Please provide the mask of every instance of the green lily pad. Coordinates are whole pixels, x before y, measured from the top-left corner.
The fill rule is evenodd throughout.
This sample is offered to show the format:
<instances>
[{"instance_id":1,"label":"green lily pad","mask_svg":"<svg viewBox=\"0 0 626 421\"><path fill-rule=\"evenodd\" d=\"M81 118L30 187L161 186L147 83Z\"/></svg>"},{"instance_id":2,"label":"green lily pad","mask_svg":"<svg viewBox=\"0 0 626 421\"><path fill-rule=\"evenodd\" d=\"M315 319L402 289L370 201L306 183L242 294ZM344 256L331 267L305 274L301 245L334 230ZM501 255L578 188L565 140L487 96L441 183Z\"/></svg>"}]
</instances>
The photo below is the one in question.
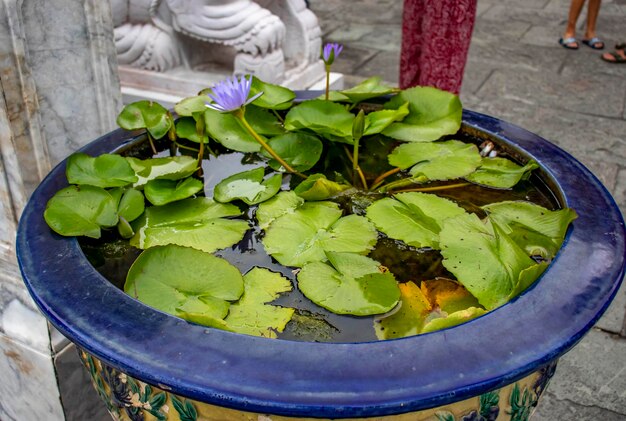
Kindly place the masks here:
<instances>
[{"instance_id":1,"label":"green lily pad","mask_svg":"<svg viewBox=\"0 0 626 421\"><path fill-rule=\"evenodd\" d=\"M181 117L176 123L176 133L177 137L187 139L193 142L198 143L208 143L209 141L208 135L205 133L199 134L197 128L197 122L194 118L190 117Z\"/></svg>"},{"instance_id":2,"label":"green lily pad","mask_svg":"<svg viewBox=\"0 0 626 421\"><path fill-rule=\"evenodd\" d=\"M280 263L286 266L300 267L309 262L326 260L326 251L365 254L372 249L377 240L377 232L374 226L364 217L353 215L341 217L342 213L337 204L329 202L306 203L293 211L285 214L274 220L266 231L266 235L262 240L266 251Z\"/></svg>"},{"instance_id":3,"label":"green lily pad","mask_svg":"<svg viewBox=\"0 0 626 421\"><path fill-rule=\"evenodd\" d=\"M483 158L480 165L476 171L464 177L467 180L474 183L496 188L510 188L514 186L521 180L526 179L530 176L530 172L535 169L540 167L535 161L531 160L524 166L520 166L509 160L504 158L497 158Z\"/></svg>"},{"instance_id":4,"label":"green lily pad","mask_svg":"<svg viewBox=\"0 0 626 421\"><path fill-rule=\"evenodd\" d=\"M409 113L408 102L396 109L390 110L382 110L369 113L366 117L366 129L364 135L371 135L381 133L389 126L395 122L402 121Z\"/></svg>"},{"instance_id":5,"label":"green lily pad","mask_svg":"<svg viewBox=\"0 0 626 421\"><path fill-rule=\"evenodd\" d=\"M481 305L489 310L493 309L507 302L520 283L528 284L532 282L525 276L524 271L535 266L540 267L530 270L536 275L545 268L545 264L537 265L516 242L495 224L488 220L485 224L474 214L464 214L445 221L439 236L444 267L454 275L478 300Z\"/></svg>"},{"instance_id":6,"label":"green lily pad","mask_svg":"<svg viewBox=\"0 0 626 421\"><path fill-rule=\"evenodd\" d=\"M401 122L394 123L384 130L383 134L392 138L410 142L421 142L437 140L445 135L454 134L459 130L461 124L462 110L462 104L458 97L451 93L431 87L414 87L401 92L383 106L387 109L397 109L408 101L410 114Z\"/></svg>"},{"instance_id":7,"label":"green lily pad","mask_svg":"<svg viewBox=\"0 0 626 421\"><path fill-rule=\"evenodd\" d=\"M118 214L120 218L124 218L126 222L131 222L138 218L145 210L145 206L144 195L139 191L131 188L124 191L119 201L118 210Z\"/></svg>"},{"instance_id":8,"label":"green lily pad","mask_svg":"<svg viewBox=\"0 0 626 421\"><path fill-rule=\"evenodd\" d=\"M188 177L196 171L197 167L197 160L189 156L177 156L173 157L153 158L142 160L136 158L128 157L126 159L135 172L139 179L134 183L133 187L141 187L150 181L158 179L177 180Z\"/></svg>"},{"instance_id":9,"label":"green lily pad","mask_svg":"<svg viewBox=\"0 0 626 421\"><path fill-rule=\"evenodd\" d=\"M445 317L435 318L426 323L422 329L422 333L426 333L444 329L456 326L476 318L486 313L484 309L475 307L471 307L450 314Z\"/></svg>"},{"instance_id":10,"label":"green lily pad","mask_svg":"<svg viewBox=\"0 0 626 421\"><path fill-rule=\"evenodd\" d=\"M404 169L411 167L410 173L416 182L425 182L431 180L448 180L463 177L475 171L481 163L481 158L476 145L468 144L454 140L441 142L411 143L400 145L388 156L389 164Z\"/></svg>"},{"instance_id":11,"label":"green lily pad","mask_svg":"<svg viewBox=\"0 0 626 421\"><path fill-rule=\"evenodd\" d=\"M277 116L266 109L251 105L247 105L245 111L245 118L257 134L265 136L275 136L287 133Z\"/></svg>"},{"instance_id":12,"label":"green lily pad","mask_svg":"<svg viewBox=\"0 0 626 421\"><path fill-rule=\"evenodd\" d=\"M155 102L144 100L132 103L125 106L117 118L117 123L122 129L130 130L147 129L154 139L159 139L164 137L173 125L173 120L167 109Z\"/></svg>"},{"instance_id":13,"label":"green lily pad","mask_svg":"<svg viewBox=\"0 0 626 421\"><path fill-rule=\"evenodd\" d=\"M182 180L174 180L158 179L149 181L144 188L144 192L148 200L155 206L161 206L173 202L185 199L201 191L204 187L203 182L197 179L189 177Z\"/></svg>"},{"instance_id":14,"label":"green lily pad","mask_svg":"<svg viewBox=\"0 0 626 421\"><path fill-rule=\"evenodd\" d=\"M368 79L349 89L338 92L343 96L346 97L350 103L359 103L366 100L390 94L396 91L396 89L381 82L381 78L377 76Z\"/></svg>"},{"instance_id":15,"label":"green lily pad","mask_svg":"<svg viewBox=\"0 0 626 421\"><path fill-rule=\"evenodd\" d=\"M295 188L294 191L297 195L308 201L314 201L325 200L333 197L351 187L348 185L339 183L329 180L322 174L312 174Z\"/></svg>"},{"instance_id":16,"label":"green lily pad","mask_svg":"<svg viewBox=\"0 0 626 421\"><path fill-rule=\"evenodd\" d=\"M66 169L66 175L69 183L73 184L88 185L105 188L112 187L122 187L136 182L138 178L129 164L124 157L116 154L103 154L97 157L91 157L83 153L75 153L68 158Z\"/></svg>"},{"instance_id":17,"label":"green lily pad","mask_svg":"<svg viewBox=\"0 0 626 421\"><path fill-rule=\"evenodd\" d=\"M307 129L329 140L334 141L352 144L352 126L355 116L351 113L343 106L329 101L321 100L310 100L295 106L289 111L285 119L285 128L290 131Z\"/></svg>"},{"instance_id":18,"label":"green lily pad","mask_svg":"<svg viewBox=\"0 0 626 421\"><path fill-rule=\"evenodd\" d=\"M280 190L282 182L282 174L276 174L264 181L264 168L260 167L255 169L235 174L226 178L218 183L215 187L214 192L214 199L219 202L224 203L239 199L250 205L260 203L272 197Z\"/></svg>"},{"instance_id":19,"label":"green lily pad","mask_svg":"<svg viewBox=\"0 0 626 421\"><path fill-rule=\"evenodd\" d=\"M207 108L206 103L210 102L210 98L206 95L197 95L199 96L188 97L183 99L174 106L174 110L179 116L184 117L191 117L195 113L200 112L204 112Z\"/></svg>"},{"instance_id":20,"label":"green lily pad","mask_svg":"<svg viewBox=\"0 0 626 421\"><path fill-rule=\"evenodd\" d=\"M337 314L348 314L358 316L364 316L384 313L392 309L398 302L400 295L397 282L391 272L382 272L379 263L367 257L352 253L327 253L329 264L318 261L306 264L297 275L299 288L304 295L315 303Z\"/></svg>"},{"instance_id":21,"label":"green lily pad","mask_svg":"<svg viewBox=\"0 0 626 421\"><path fill-rule=\"evenodd\" d=\"M383 340L413 336L420 333L432 308L430 303L417 285L413 282L406 282L398 285L400 292L400 304L396 311L391 314L375 319L374 326L377 338Z\"/></svg>"},{"instance_id":22,"label":"green lily pad","mask_svg":"<svg viewBox=\"0 0 626 421\"><path fill-rule=\"evenodd\" d=\"M282 332L294 313L294 309L281 307L267 304L277 299L280 294L292 290L291 282L279 274L272 272L267 269L255 267L244 276L244 293L240 300L231 306L226 322L230 330L239 333L272 338L276 338L278 332Z\"/></svg>"},{"instance_id":23,"label":"green lily pad","mask_svg":"<svg viewBox=\"0 0 626 421\"><path fill-rule=\"evenodd\" d=\"M570 208L552 211L538 205L526 202L504 201L483 206L483 209L488 212L489 218L503 228L506 233L531 256L537 255L547 259L553 258L561 246L570 223L577 218L576 212Z\"/></svg>"},{"instance_id":24,"label":"green lily pad","mask_svg":"<svg viewBox=\"0 0 626 421\"><path fill-rule=\"evenodd\" d=\"M205 116L206 130L209 135L217 141L226 147L233 150L246 153L251 152L258 152L261 148L261 146L236 117L229 113L224 113L207 108L204 115Z\"/></svg>"},{"instance_id":25,"label":"green lily pad","mask_svg":"<svg viewBox=\"0 0 626 421\"><path fill-rule=\"evenodd\" d=\"M224 219L229 217L242 215L240 210L236 206L217 203L207 198L196 198L192 199L185 199L162 206L148 207L142 216L132 224L136 234L130 241L130 244L141 249L170 244L190 247L210 253L233 245L241 241L245 233L249 228L248 224L243 220Z\"/></svg>"},{"instance_id":26,"label":"green lily pad","mask_svg":"<svg viewBox=\"0 0 626 421\"><path fill-rule=\"evenodd\" d=\"M255 216L258 222L259 227L264 230L276 219L286 214L295 212L294 211L305 203L304 199L300 197L293 191L282 191L275 196L259 205L256 212Z\"/></svg>"},{"instance_id":27,"label":"green lily pad","mask_svg":"<svg viewBox=\"0 0 626 421\"><path fill-rule=\"evenodd\" d=\"M125 292L145 304L164 312L198 322L204 318L213 319L222 319L227 315L230 302L238 300L244 289L243 279L238 269L225 260L194 249L172 245L161 247L155 247L145 251L138 257L129 270L124 288Z\"/></svg>"},{"instance_id":28,"label":"green lily pad","mask_svg":"<svg viewBox=\"0 0 626 421\"><path fill-rule=\"evenodd\" d=\"M407 244L416 247L431 247L437 249L439 245L439 234L445 220L466 213L463 209L450 200L441 198L436 195L416 192L399 193L392 198L384 198L374 203L367 208L367 217L375 224L377 228L391 238L403 241Z\"/></svg>"},{"instance_id":29,"label":"green lily pad","mask_svg":"<svg viewBox=\"0 0 626 421\"><path fill-rule=\"evenodd\" d=\"M278 110L284 110L290 108L296 96L294 92L287 88L277 85L270 84L262 81L256 77L253 77L250 92L250 98L260 92L264 93L252 103L253 105L264 108Z\"/></svg>"},{"instance_id":30,"label":"green lily pad","mask_svg":"<svg viewBox=\"0 0 626 421\"><path fill-rule=\"evenodd\" d=\"M87 185L83 186L70 186L59 191L47 202L44 218L49 227L58 234L65 236L85 236L98 239L101 235L101 227L111 227L116 225L118 221L117 206L117 200L105 190L101 188Z\"/></svg>"},{"instance_id":31,"label":"green lily pad","mask_svg":"<svg viewBox=\"0 0 626 421\"><path fill-rule=\"evenodd\" d=\"M295 170L301 172L306 171L313 167L318 161L323 151L323 144L316 136L303 133L290 133L275 137L269 140L269 146L288 164ZM270 167L277 171L285 171L284 167L276 160L270 159L269 163ZM263 149L262 154L270 158L272 157Z\"/></svg>"}]
</instances>

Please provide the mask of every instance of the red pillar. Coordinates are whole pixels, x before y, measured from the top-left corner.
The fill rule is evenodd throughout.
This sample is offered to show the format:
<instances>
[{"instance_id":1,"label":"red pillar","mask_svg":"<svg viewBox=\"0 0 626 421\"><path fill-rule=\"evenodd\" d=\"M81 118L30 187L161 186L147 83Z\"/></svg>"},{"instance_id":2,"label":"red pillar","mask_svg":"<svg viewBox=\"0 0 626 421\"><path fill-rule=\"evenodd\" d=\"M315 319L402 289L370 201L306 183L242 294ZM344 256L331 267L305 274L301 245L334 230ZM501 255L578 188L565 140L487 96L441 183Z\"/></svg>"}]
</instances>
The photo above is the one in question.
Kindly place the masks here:
<instances>
[{"instance_id":1,"label":"red pillar","mask_svg":"<svg viewBox=\"0 0 626 421\"><path fill-rule=\"evenodd\" d=\"M402 43L400 63L400 88L406 88L416 86L432 86L458 94L460 90L472 32L474 24L477 0L404 0Z\"/></svg>"}]
</instances>

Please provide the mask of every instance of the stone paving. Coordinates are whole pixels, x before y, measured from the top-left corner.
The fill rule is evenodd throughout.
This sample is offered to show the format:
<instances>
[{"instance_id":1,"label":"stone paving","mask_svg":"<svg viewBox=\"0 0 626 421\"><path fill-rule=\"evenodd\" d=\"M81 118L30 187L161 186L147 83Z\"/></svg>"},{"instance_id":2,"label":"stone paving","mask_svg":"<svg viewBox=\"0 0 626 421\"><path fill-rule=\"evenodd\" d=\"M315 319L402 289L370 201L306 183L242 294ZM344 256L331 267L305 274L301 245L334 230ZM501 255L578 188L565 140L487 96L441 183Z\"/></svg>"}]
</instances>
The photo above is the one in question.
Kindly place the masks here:
<instances>
[{"instance_id":1,"label":"stone paving","mask_svg":"<svg viewBox=\"0 0 626 421\"><path fill-rule=\"evenodd\" d=\"M570 0L478 0L477 17L461 97L465 107L512 122L537 133L569 152L597 175L613 195L624 215L626 208L626 65L611 64L600 60L600 53L583 45L576 51L567 50L558 45L567 16ZM537 421L558 420L590 420L614 421L626 419L626 285L623 285L609 310L584 339L561 359L555 376L533 419ZM342 42L346 47L332 70L345 73L348 86L376 74L397 85L401 32L402 0L309 0L310 6L320 20L324 41ZM597 25L598 33L610 50L615 43L626 41L626 0L603 0ZM579 20L579 36L583 34L586 15L585 9Z\"/></svg>"}]
</instances>

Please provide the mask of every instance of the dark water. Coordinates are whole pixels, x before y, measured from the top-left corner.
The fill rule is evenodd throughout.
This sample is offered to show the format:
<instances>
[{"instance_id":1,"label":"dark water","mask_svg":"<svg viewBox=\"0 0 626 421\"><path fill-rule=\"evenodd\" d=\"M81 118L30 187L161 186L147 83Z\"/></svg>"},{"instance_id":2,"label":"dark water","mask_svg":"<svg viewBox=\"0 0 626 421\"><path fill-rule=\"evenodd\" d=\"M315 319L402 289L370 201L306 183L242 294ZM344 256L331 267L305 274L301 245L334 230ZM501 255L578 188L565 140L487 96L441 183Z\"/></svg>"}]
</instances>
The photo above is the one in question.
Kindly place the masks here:
<instances>
[{"instance_id":1,"label":"dark water","mask_svg":"<svg viewBox=\"0 0 626 421\"><path fill-rule=\"evenodd\" d=\"M265 253L261 240L263 233L256 227L247 232L243 240L233 247L220 251L215 254L226 259L244 274L255 266L267 268L280 273L291 280L294 286L293 291L278 298L271 304L295 308L296 313L279 338L292 340L334 342L360 342L377 340L373 327L373 317L357 317L334 314L314 304L301 294L297 287L297 280L292 268L282 266ZM455 279L441 264L442 256L438 251L429 249L417 249L380 234L378 243L369 255L391 271L399 282L413 281L417 283L438 277ZM469 211L483 215L479 207L485 204L507 200L524 200L533 202L550 209L558 208L558 202L537 174L528 180L520 183L512 189L504 190L490 189L474 185L432 192L452 200ZM123 287L128 270L141 251L129 245L127 241L119 239L115 232L107 232L100 241L79 237L79 242L87 257L97 270L119 288ZM223 153L216 156L206 155L203 164L205 187L205 194L211 198L214 186L225 177L264 165L255 155L236 153ZM396 145L392 140L374 137L361 151L363 170L370 183L378 175L390 168L386 162L386 154ZM326 152L317 167L310 171L332 174L337 178L349 179L351 166L343 147L339 146ZM336 199L346 215L351 213L362 214L370 202L383 196L376 194L358 193ZM245 219L253 219L257 206L248 207L240 202ZM450 184L458 184L458 181L425 184L424 188ZM467 137L454 136L458 139L476 143L481 141ZM283 189L288 189L290 182L290 177L286 175ZM500 150L500 156L507 157L506 151ZM168 156L169 152L163 151L159 156Z\"/></svg>"}]
</instances>

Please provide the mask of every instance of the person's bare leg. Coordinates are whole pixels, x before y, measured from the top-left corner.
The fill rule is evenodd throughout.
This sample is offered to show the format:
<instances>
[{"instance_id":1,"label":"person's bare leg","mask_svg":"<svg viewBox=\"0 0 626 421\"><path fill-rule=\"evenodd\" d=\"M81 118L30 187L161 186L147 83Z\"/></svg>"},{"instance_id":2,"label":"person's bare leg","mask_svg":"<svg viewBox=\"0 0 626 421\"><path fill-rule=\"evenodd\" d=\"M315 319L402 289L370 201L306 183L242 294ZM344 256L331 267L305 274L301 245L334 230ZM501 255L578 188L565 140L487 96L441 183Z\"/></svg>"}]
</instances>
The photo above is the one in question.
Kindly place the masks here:
<instances>
[{"instance_id":1,"label":"person's bare leg","mask_svg":"<svg viewBox=\"0 0 626 421\"><path fill-rule=\"evenodd\" d=\"M564 33L563 38L564 39L575 37L576 29L576 24L582 10L585 0L572 0L571 3L569 12L567 25Z\"/></svg>"},{"instance_id":2,"label":"person's bare leg","mask_svg":"<svg viewBox=\"0 0 626 421\"><path fill-rule=\"evenodd\" d=\"M596 37L596 24L598 16L601 3L601 0L589 0L588 7L587 26L585 34L585 39L590 39Z\"/></svg>"}]
</instances>

